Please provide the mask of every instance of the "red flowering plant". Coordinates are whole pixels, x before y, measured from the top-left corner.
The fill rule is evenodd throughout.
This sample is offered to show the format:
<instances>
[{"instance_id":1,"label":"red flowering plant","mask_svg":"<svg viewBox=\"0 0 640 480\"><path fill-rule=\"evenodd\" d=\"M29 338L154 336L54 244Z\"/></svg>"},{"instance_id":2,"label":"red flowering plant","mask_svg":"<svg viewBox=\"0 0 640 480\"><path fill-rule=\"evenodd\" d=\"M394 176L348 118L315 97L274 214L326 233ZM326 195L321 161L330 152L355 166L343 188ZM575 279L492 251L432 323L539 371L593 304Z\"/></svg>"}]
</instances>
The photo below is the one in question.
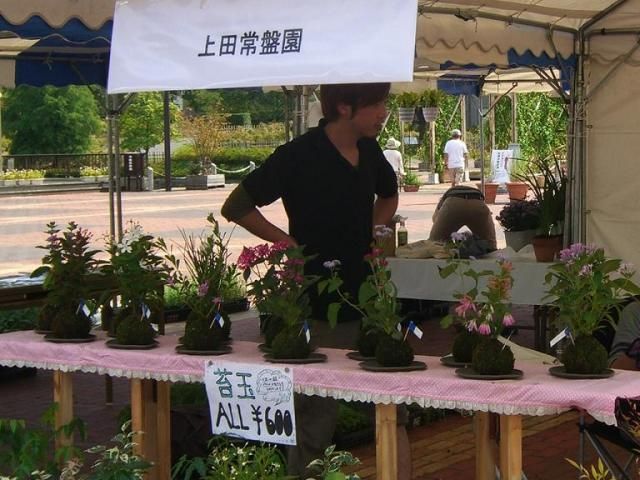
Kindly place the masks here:
<instances>
[{"instance_id":1,"label":"red flowering plant","mask_svg":"<svg viewBox=\"0 0 640 480\"><path fill-rule=\"evenodd\" d=\"M311 258L303 254L303 247L293 247L284 242L278 242L273 244L264 244L253 247L245 247L238 260L238 267L244 271L244 278L247 282L247 292L253 299L255 306L262 315L269 317L267 331L267 346L271 348L273 356L277 358L306 358L311 351L307 341L308 323L311 313L308 289L318 280L319 276L304 274L305 262Z\"/></svg>"},{"instance_id":2,"label":"red flowering plant","mask_svg":"<svg viewBox=\"0 0 640 480\"><path fill-rule=\"evenodd\" d=\"M516 323L511 312L510 295L513 283L511 262L504 259L497 259L498 271L489 269L480 271L473 269L469 260L456 259L449 262L447 266L440 269L440 277L446 278L455 273L460 274L462 282L469 278L472 282L472 287L464 292L457 292L453 295L458 301L453 313L443 318L441 325L445 328L456 322L463 324L466 330L457 337L453 347L453 354L456 361L464 363L472 363L473 367L478 373L493 374L509 373L513 368L513 356L510 350L497 340L504 328L512 326ZM481 281L487 281L483 290L480 286ZM484 336L487 341L481 341Z\"/></svg>"},{"instance_id":3,"label":"red flowering plant","mask_svg":"<svg viewBox=\"0 0 640 480\"><path fill-rule=\"evenodd\" d=\"M382 248L374 247L370 253L363 258L370 266L371 272L359 287L357 298L353 298L350 294L343 289L343 281L340 275L340 262L336 260L325 262L324 266L331 271L331 277L318 283L319 292L336 293L340 301L329 304L328 317L330 323L334 328L337 323L339 311L344 304L361 313L362 319L362 335L358 343L360 353L366 357L375 356L378 363L385 366L403 366L411 364L413 360L413 352L401 330L401 319L396 286L391 280L391 272L387 269L388 263L384 257Z\"/></svg>"}]
</instances>

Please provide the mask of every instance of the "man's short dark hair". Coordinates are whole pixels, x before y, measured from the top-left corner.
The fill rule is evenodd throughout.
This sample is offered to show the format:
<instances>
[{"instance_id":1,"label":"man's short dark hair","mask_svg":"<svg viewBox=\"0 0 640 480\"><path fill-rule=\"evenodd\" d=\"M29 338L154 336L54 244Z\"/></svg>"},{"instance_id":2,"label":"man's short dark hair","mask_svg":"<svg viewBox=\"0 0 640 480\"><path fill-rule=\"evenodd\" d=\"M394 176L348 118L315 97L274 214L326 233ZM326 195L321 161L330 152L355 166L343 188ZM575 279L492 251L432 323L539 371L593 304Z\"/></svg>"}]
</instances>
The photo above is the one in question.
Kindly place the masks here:
<instances>
[{"instance_id":1,"label":"man's short dark hair","mask_svg":"<svg viewBox=\"0 0 640 480\"><path fill-rule=\"evenodd\" d=\"M350 106L353 114L360 108L372 105L384 100L388 97L390 89L390 83L368 83L366 84L343 84L321 85L320 90L320 98L323 116L328 121L336 120L339 116L338 107L340 103Z\"/></svg>"}]
</instances>

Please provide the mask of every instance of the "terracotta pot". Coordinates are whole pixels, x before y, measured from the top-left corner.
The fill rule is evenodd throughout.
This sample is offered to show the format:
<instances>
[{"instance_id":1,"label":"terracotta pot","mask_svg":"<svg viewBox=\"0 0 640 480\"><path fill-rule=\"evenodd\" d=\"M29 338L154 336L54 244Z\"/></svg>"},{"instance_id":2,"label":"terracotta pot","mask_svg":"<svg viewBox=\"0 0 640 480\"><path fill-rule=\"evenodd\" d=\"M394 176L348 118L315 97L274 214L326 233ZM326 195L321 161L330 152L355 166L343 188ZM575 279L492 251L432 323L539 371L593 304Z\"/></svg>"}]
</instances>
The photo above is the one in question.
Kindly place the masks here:
<instances>
[{"instance_id":1,"label":"terracotta pot","mask_svg":"<svg viewBox=\"0 0 640 480\"><path fill-rule=\"evenodd\" d=\"M507 182L506 184L509 196L510 202L517 201L521 201L526 199L529 187L526 183L522 182Z\"/></svg>"},{"instance_id":2,"label":"terracotta pot","mask_svg":"<svg viewBox=\"0 0 640 480\"><path fill-rule=\"evenodd\" d=\"M499 185L498 183L493 183L485 182L484 186L484 190L485 202L488 204L495 204L497 192ZM477 183L478 189L482 190L481 183Z\"/></svg>"},{"instance_id":3,"label":"terracotta pot","mask_svg":"<svg viewBox=\"0 0 640 480\"><path fill-rule=\"evenodd\" d=\"M403 186L404 192L415 192L419 191L419 185L406 185L406 184Z\"/></svg>"},{"instance_id":4,"label":"terracotta pot","mask_svg":"<svg viewBox=\"0 0 640 480\"><path fill-rule=\"evenodd\" d=\"M552 262L556 256L562 249L563 239L563 235L556 235L552 236L535 236L532 241L537 262Z\"/></svg>"}]
</instances>

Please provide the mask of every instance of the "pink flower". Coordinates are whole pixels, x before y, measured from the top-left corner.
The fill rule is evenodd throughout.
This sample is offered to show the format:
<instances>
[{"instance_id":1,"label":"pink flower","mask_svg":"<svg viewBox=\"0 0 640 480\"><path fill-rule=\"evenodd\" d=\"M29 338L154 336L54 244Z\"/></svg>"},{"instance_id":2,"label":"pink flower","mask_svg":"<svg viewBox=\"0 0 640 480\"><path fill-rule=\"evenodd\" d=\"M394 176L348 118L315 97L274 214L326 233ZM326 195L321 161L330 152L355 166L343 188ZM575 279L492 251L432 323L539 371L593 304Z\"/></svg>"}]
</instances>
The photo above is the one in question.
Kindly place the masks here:
<instances>
[{"instance_id":1,"label":"pink flower","mask_svg":"<svg viewBox=\"0 0 640 480\"><path fill-rule=\"evenodd\" d=\"M490 335L491 333L491 328L487 323L483 323L478 326L477 330L480 335Z\"/></svg>"},{"instance_id":2,"label":"pink flower","mask_svg":"<svg viewBox=\"0 0 640 480\"><path fill-rule=\"evenodd\" d=\"M270 254L278 253L286 251L289 247L290 245L285 241L280 241L272 244L270 252Z\"/></svg>"},{"instance_id":3,"label":"pink flower","mask_svg":"<svg viewBox=\"0 0 640 480\"><path fill-rule=\"evenodd\" d=\"M258 259L263 259L267 258L270 254L270 246L267 244L263 244L256 246L254 249L255 254Z\"/></svg>"},{"instance_id":4,"label":"pink flower","mask_svg":"<svg viewBox=\"0 0 640 480\"><path fill-rule=\"evenodd\" d=\"M238 265L240 268L245 270L251 267L254 263L256 259L253 249L244 247L238 259Z\"/></svg>"},{"instance_id":5,"label":"pink flower","mask_svg":"<svg viewBox=\"0 0 640 480\"><path fill-rule=\"evenodd\" d=\"M221 303L222 301L221 297L215 297L212 299L212 303L216 304L217 305Z\"/></svg>"},{"instance_id":6,"label":"pink flower","mask_svg":"<svg viewBox=\"0 0 640 480\"><path fill-rule=\"evenodd\" d=\"M515 324L515 320L511 314L506 314L503 318L502 322L503 326L511 326Z\"/></svg>"},{"instance_id":7,"label":"pink flower","mask_svg":"<svg viewBox=\"0 0 640 480\"><path fill-rule=\"evenodd\" d=\"M207 294L209 286L208 283L203 283L198 286L198 290L197 294L199 297L203 297Z\"/></svg>"},{"instance_id":8,"label":"pink flower","mask_svg":"<svg viewBox=\"0 0 640 480\"><path fill-rule=\"evenodd\" d=\"M590 276L592 272L592 265L588 264L583 266L582 267L579 273L580 276Z\"/></svg>"},{"instance_id":9,"label":"pink flower","mask_svg":"<svg viewBox=\"0 0 640 480\"><path fill-rule=\"evenodd\" d=\"M477 325L475 320L470 320L466 325L466 327L469 332L473 332L477 330Z\"/></svg>"},{"instance_id":10,"label":"pink flower","mask_svg":"<svg viewBox=\"0 0 640 480\"><path fill-rule=\"evenodd\" d=\"M458 305L455 309L455 313L460 317L464 317L467 311L472 310L470 311L476 312L477 310L476 306L473 302L473 299L466 294L460 301Z\"/></svg>"}]
</instances>

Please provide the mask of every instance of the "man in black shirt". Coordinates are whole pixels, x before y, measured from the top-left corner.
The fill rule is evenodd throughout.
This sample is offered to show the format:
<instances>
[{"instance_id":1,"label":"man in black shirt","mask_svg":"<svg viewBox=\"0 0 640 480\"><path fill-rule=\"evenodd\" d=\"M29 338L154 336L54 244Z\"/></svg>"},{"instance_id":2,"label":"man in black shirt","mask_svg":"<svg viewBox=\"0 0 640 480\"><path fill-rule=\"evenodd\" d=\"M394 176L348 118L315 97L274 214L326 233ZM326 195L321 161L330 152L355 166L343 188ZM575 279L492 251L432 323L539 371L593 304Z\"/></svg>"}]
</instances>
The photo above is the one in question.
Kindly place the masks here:
<instances>
[{"instance_id":1,"label":"man in black shirt","mask_svg":"<svg viewBox=\"0 0 640 480\"><path fill-rule=\"evenodd\" d=\"M355 295L369 271L363 256L370 250L374 225L390 223L398 204L396 176L383 154L376 140L387 115L386 102L390 85L386 84L351 84L322 86L320 90L323 118L318 127L278 148L262 166L247 176L231 194L223 206L222 213L228 220L236 222L258 237L271 242L284 241L292 245L305 245L305 255L317 255L306 267L306 272L326 276L327 270L322 266L325 261L337 259L341 261L341 272L345 289ZM305 411L298 419L298 447L289 454L290 473L303 475L304 466L312 459L322 455L322 450L330 444L338 406L329 398L296 396L296 411ZM318 345L348 348L355 344L358 326L353 310L341 309L347 313L334 332L327 328L326 308L331 299L310 294L316 326L311 328L314 340ZM256 207L267 205L280 198L283 202L289 222L289 233L285 232L267 220Z\"/></svg>"}]
</instances>

